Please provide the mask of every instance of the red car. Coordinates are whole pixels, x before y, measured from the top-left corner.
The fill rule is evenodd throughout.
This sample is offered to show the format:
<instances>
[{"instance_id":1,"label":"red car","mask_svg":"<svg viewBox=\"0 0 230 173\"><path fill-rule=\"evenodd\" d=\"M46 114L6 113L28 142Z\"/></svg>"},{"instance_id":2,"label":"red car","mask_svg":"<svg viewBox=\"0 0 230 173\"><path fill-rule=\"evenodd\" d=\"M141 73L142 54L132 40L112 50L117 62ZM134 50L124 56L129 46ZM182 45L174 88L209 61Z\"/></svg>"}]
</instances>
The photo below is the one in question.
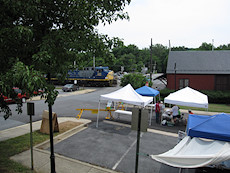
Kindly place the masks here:
<instances>
[{"instance_id":1,"label":"red car","mask_svg":"<svg viewBox=\"0 0 230 173\"><path fill-rule=\"evenodd\" d=\"M13 89L18 95L17 94L18 99L19 99L24 103L27 101L25 100L29 98L26 94L22 94L22 90L21 90L18 88L13 88ZM8 103L13 103L16 101L14 99L10 98L6 97L8 96L3 96L5 102Z\"/></svg>"}]
</instances>

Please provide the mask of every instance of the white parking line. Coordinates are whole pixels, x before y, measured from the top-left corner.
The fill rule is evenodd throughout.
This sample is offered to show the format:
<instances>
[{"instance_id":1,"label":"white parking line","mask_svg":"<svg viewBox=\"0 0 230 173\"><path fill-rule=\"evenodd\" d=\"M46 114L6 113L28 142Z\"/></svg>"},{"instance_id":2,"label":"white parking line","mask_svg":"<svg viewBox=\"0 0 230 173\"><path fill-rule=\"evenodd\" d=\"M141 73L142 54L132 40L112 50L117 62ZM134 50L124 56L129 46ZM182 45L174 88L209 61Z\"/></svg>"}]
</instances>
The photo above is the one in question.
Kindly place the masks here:
<instances>
[{"instance_id":1,"label":"white parking line","mask_svg":"<svg viewBox=\"0 0 230 173\"><path fill-rule=\"evenodd\" d=\"M112 170L115 170L120 163L127 154L135 144L136 144L137 140L135 140L128 149L122 156L118 161L112 168Z\"/></svg>"}]
</instances>

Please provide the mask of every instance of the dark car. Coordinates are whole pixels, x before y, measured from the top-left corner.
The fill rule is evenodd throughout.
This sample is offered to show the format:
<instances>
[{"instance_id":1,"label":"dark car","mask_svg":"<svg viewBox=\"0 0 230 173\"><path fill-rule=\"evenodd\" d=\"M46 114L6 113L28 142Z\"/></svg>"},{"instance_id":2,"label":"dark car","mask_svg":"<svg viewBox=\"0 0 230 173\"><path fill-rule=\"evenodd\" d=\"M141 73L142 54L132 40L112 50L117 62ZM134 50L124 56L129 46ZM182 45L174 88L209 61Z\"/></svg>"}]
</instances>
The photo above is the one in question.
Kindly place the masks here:
<instances>
[{"instance_id":1,"label":"dark car","mask_svg":"<svg viewBox=\"0 0 230 173\"><path fill-rule=\"evenodd\" d=\"M74 84L66 84L66 85L62 87L62 90L65 92L71 91L70 92L74 91L79 90L79 86Z\"/></svg>"}]
</instances>

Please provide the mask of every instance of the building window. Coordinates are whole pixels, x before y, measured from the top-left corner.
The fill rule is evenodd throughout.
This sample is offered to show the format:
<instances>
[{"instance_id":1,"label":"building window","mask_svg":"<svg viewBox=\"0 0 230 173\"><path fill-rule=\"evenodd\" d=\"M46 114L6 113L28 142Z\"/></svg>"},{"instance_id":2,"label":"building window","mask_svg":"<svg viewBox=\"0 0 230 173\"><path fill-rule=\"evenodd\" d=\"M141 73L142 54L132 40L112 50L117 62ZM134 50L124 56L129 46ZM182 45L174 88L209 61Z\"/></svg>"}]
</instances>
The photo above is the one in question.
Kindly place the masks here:
<instances>
[{"instance_id":1,"label":"building window","mask_svg":"<svg viewBox=\"0 0 230 173\"><path fill-rule=\"evenodd\" d=\"M185 88L185 87L189 86L189 79L180 79L179 82L180 86L179 84L179 89Z\"/></svg>"},{"instance_id":2,"label":"building window","mask_svg":"<svg viewBox=\"0 0 230 173\"><path fill-rule=\"evenodd\" d=\"M230 90L230 75L216 75L215 88L216 90L220 90L224 91L226 90Z\"/></svg>"}]
</instances>

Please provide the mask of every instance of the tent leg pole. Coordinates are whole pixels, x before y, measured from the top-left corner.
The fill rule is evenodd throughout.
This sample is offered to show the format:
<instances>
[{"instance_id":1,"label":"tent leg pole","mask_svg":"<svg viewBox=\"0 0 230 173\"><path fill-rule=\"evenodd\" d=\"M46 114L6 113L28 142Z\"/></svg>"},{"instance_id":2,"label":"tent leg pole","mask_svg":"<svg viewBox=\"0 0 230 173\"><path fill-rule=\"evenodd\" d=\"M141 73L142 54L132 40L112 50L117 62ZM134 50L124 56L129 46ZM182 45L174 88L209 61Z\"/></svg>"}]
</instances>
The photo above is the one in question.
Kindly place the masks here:
<instances>
[{"instance_id":1,"label":"tent leg pole","mask_svg":"<svg viewBox=\"0 0 230 173\"><path fill-rule=\"evenodd\" d=\"M100 111L100 99L99 101L98 109L97 120L96 127L98 128L99 115Z\"/></svg>"},{"instance_id":2,"label":"tent leg pole","mask_svg":"<svg viewBox=\"0 0 230 173\"><path fill-rule=\"evenodd\" d=\"M152 111L153 109L151 105L150 119L149 124L151 126L152 112L154 111Z\"/></svg>"}]
</instances>

